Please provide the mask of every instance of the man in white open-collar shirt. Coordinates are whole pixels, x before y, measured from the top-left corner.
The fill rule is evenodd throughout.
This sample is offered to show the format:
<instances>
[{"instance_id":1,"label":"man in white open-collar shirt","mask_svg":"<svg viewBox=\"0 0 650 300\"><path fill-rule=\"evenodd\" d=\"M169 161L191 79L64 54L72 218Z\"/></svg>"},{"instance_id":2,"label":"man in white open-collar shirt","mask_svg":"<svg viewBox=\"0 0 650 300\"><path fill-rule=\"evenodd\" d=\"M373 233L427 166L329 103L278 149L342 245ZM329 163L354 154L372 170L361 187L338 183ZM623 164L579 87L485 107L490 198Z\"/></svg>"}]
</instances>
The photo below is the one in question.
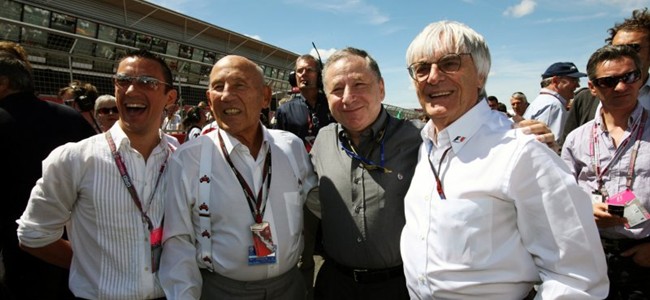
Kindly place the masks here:
<instances>
[{"instance_id":1,"label":"man in white open-collar shirt","mask_svg":"<svg viewBox=\"0 0 650 300\"><path fill-rule=\"evenodd\" d=\"M159 129L160 119L165 106L176 101L177 92L172 85L172 73L162 58L144 50L129 53L120 61L114 80L116 101L120 118L106 134L99 134L77 143L69 143L55 149L43 162L43 176L33 188L27 208L19 220L18 237L24 250L50 263L70 269L69 287L76 297L90 299L155 299L165 297L156 275L157 259L160 249L160 228L162 221L164 183L161 179L167 159L176 145ZM66 224L69 241L61 239Z\"/></svg>"},{"instance_id":2,"label":"man in white open-collar shirt","mask_svg":"<svg viewBox=\"0 0 650 300\"><path fill-rule=\"evenodd\" d=\"M183 145L170 159L165 219L164 248L161 264L161 282L169 299L305 299L307 292L306 284L297 268L297 263L303 248L303 206L308 191L316 185L316 178L302 141L291 133L278 130L267 130L259 121L260 112L270 101L261 68L244 57L231 55L220 59L213 67L207 92L218 128Z\"/></svg>"},{"instance_id":3,"label":"man in white open-collar shirt","mask_svg":"<svg viewBox=\"0 0 650 300\"><path fill-rule=\"evenodd\" d=\"M490 66L490 54L483 37L467 26L455 22L443 21L428 25L414 40L407 51L407 60L420 103L431 119L422 130L423 143L420 147L418 162L405 202L406 223L401 238L401 252L411 299L524 299L538 283L537 299L601 299L607 296L608 288L605 260L594 221L591 215L589 196L578 187L566 166L554 152L520 131L511 129L512 124L503 114L490 110L484 98L484 88Z\"/></svg>"}]
</instances>

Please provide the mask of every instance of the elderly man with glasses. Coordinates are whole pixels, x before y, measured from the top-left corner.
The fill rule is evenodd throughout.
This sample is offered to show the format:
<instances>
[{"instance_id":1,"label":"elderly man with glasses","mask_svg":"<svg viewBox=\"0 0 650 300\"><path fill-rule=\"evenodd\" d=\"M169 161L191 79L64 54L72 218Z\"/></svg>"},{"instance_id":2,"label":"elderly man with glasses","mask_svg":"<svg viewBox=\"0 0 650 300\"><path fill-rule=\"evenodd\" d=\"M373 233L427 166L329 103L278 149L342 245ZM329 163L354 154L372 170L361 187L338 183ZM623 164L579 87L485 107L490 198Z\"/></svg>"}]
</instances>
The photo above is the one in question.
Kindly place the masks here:
<instances>
[{"instance_id":1,"label":"elderly man with glasses","mask_svg":"<svg viewBox=\"0 0 650 300\"><path fill-rule=\"evenodd\" d=\"M577 181L584 191L592 195L593 216L598 227L607 259L610 282L610 293L608 299L650 299L650 236L650 213L650 123L648 116L648 109L643 107L638 100L639 89L642 84L641 77L642 64L634 48L622 46L605 46L594 53L589 60L587 70L590 80L588 84L590 92L601 100L601 107L593 120L586 123L569 134L564 145L562 157L569 165Z\"/></svg>"},{"instance_id":2,"label":"elderly man with glasses","mask_svg":"<svg viewBox=\"0 0 650 300\"><path fill-rule=\"evenodd\" d=\"M406 222L401 237L401 254L411 299L524 299L537 288L539 299L603 299L607 294L607 280L604 254L600 248L597 230L589 211L589 198L578 186L566 166L556 154L517 129L512 129L512 122L501 112L490 110L485 100L485 86L491 63L490 53L483 37L467 26L456 22L444 21L430 24L413 40L407 51L406 57L420 104L431 119L420 132L423 141L418 151L418 160L410 187L404 200Z\"/></svg>"},{"instance_id":3,"label":"elderly man with glasses","mask_svg":"<svg viewBox=\"0 0 650 300\"><path fill-rule=\"evenodd\" d=\"M43 173L33 189L26 210L18 221L18 236L22 249L50 263L70 270L69 286L75 297L89 299L155 299L165 297L157 276L157 267L162 247L163 193L166 184L162 179L168 158L176 146L159 128L164 107L176 100L177 93L171 84L173 74L162 58L145 50L127 53L120 61L114 78L115 94L119 117L118 123L106 132L75 143L69 143L55 149L43 162ZM70 240L61 239L65 226Z\"/></svg>"}]
</instances>

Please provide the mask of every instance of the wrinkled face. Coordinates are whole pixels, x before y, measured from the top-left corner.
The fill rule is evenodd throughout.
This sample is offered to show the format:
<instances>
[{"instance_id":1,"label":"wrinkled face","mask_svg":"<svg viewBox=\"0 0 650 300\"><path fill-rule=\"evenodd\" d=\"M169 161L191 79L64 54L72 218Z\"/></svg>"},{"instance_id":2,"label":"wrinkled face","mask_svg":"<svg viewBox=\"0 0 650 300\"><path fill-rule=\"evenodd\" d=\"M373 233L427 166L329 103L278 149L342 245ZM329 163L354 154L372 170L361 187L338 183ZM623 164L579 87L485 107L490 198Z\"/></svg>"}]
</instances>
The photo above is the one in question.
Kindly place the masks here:
<instances>
[{"instance_id":1,"label":"wrinkled face","mask_svg":"<svg viewBox=\"0 0 650 300\"><path fill-rule=\"evenodd\" d=\"M327 68L327 72L323 74L325 90L330 110L335 119L347 130L352 134L356 134L360 133L371 125L377 118L381 109L381 104L385 95L383 79L377 77L375 73L369 67L365 59L359 56L352 55L338 60Z\"/></svg>"},{"instance_id":2,"label":"wrinkled face","mask_svg":"<svg viewBox=\"0 0 650 300\"><path fill-rule=\"evenodd\" d=\"M96 112L96 118L98 123L100 127L103 132L109 130L119 118L119 113L116 104L112 102L105 102L100 104Z\"/></svg>"},{"instance_id":3,"label":"wrinkled face","mask_svg":"<svg viewBox=\"0 0 650 300\"><path fill-rule=\"evenodd\" d=\"M650 48L649 33L642 31L618 31L612 40L612 45L633 44L637 44L640 46L638 54L641 61L642 67L641 72L644 79L650 67Z\"/></svg>"},{"instance_id":4,"label":"wrinkled face","mask_svg":"<svg viewBox=\"0 0 650 300\"><path fill-rule=\"evenodd\" d=\"M511 98L511 105L514 112L519 116L523 116L523 115L525 112L528 105L521 99L515 98Z\"/></svg>"},{"instance_id":5,"label":"wrinkled face","mask_svg":"<svg viewBox=\"0 0 650 300\"><path fill-rule=\"evenodd\" d=\"M571 100L574 96L574 91L580 87L580 79L571 77L561 76L556 76L557 83L556 84L557 92L567 101Z\"/></svg>"},{"instance_id":6,"label":"wrinkled face","mask_svg":"<svg viewBox=\"0 0 650 300\"><path fill-rule=\"evenodd\" d=\"M638 93L641 86L643 84L641 80L637 80L629 84L622 81L617 82L615 86L611 87L602 87L595 84L590 80L588 84L590 90L592 94L600 99L602 104L603 108L613 110L632 110L635 106L637 102ZM617 77L635 71L636 69L634 62L631 58L625 57L618 58L620 59L604 61L598 64L596 68L596 78L611 77Z\"/></svg>"},{"instance_id":7,"label":"wrinkled face","mask_svg":"<svg viewBox=\"0 0 650 300\"><path fill-rule=\"evenodd\" d=\"M254 136L259 126L261 109L268 107L269 101L265 96L266 90L262 76L258 71L254 63L242 57L234 56L229 56L218 61L213 68L210 75L210 86L206 93L211 107L219 127L235 137L243 136L245 137Z\"/></svg>"},{"instance_id":8,"label":"wrinkled face","mask_svg":"<svg viewBox=\"0 0 650 300\"><path fill-rule=\"evenodd\" d=\"M301 59L296 62L296 81L299 88L318 88L318 69L315 61Z\"/></svg>"},{"instance_id":9,"label":"wrinkled face","mask_svg":"<svg viewBox=\"0 0 650 300\"><path fill-rule=\"evenodd\" d=\"M485 82L484 78L480 77L474 63L471 55L461 55L461 65L457 72L447 73L441 71L437 64L431 65L429 76L424 80L419 82L415 80L413 81L415 86L419 101L423 109L431 119L438 130L442 130L459 118L473 107L477 103L479 92ZM449 53L444 53L440 52L435 54L431 57L420 58L418 61L423 62L439 61L441 57Z\"/></svg>"},{"instance_id":10,"label":"wrinkled face","mask_svg":"<svg viewBox=\"0 0 650 300\"><path fill-rule=\"evenodd\" d=\"M121 76L138 77L144 76L154 78L161 82L154 87L150 85L142 84L134 80L130 84L124 85L115 84L115 96L120 118L119 122L121 127L127 134L131 133L139 135L150 134L153 132L158 132L163 114L164 108L175 101L177 94L176 90L172 89L167 90L164 85L165 81L163 74L162 68L155 60L139 57L128 57L120 62L116 74Z\"/></svg>"}]
</instances>

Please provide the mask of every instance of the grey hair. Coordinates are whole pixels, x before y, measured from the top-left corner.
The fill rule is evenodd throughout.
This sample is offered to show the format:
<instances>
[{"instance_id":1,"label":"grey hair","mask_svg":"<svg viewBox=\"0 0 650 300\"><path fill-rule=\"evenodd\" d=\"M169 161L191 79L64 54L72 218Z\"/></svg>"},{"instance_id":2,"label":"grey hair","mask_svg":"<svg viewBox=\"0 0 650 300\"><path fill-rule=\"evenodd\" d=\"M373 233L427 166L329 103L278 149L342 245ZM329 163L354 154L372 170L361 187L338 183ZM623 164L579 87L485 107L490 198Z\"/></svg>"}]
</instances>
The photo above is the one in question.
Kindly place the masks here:
<instances>
[{"instance_id":1,"label":"grey hair","mask_svg":"<svg viewBox=\"0 0 650 300\"><path fill-rule=\"evenodd\" d=\"M407 66L424 59L430 59L438 54L461 53L470 53L478 74L484 81L484 85L478 95L485 95L485 86L491 65L491 59L490 52L484 37L466 25L455 21L438 21L430 24L421 31L410 44L406 53L406 58Z\"/></svg>"}]
</instances>

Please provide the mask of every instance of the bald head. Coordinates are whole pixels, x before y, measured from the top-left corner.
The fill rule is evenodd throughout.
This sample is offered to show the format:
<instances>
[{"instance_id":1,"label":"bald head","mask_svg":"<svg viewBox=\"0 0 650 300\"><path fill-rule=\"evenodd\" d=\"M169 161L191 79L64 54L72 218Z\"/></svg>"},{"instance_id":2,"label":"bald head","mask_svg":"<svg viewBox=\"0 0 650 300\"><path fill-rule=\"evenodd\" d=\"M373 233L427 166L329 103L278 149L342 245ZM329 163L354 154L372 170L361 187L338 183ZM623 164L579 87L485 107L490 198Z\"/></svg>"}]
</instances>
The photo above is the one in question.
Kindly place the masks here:
<instances>
[{"instance_id":1,"label":"bald head","mask_svg":"<svg viewBox=\"0 0 650 300\"><path fill-rule=\"evenodd\" d=\"M257 64L250 60L242 56L234 55L229 55L224 57L217 61L213 67L210 74L210 83L217 74L217 72L236 72L244 74L251 79L251 83L257 85L264 86L264 79L263 70Z\"/></svg>"}]
</instances>

